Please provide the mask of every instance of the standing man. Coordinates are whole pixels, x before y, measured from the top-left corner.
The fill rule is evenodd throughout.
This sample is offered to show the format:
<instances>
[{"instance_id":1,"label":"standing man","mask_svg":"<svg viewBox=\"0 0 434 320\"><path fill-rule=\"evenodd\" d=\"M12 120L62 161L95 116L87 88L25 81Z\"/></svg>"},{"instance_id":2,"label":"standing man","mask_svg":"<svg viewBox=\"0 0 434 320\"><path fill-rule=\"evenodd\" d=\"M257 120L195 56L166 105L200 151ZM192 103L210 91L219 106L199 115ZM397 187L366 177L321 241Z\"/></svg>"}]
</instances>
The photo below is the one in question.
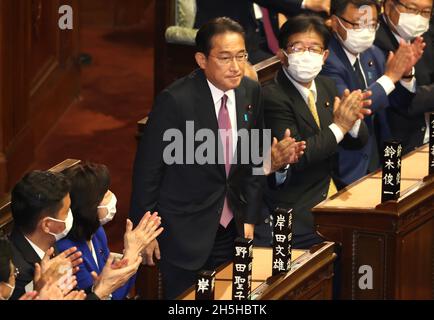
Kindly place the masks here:
<instances>
[{"instance_id":1,"label":"standing man","mask_svg":"<svg viewBox=\"0 0 434 320\"><path fill-rule=\"evenodd\" d=\"M253 175L254 166L251 160L241 163L241 155L247 150L242 150L236 132L242 130L252 136L252 129L262 129L263 117L259 84L243 76L247 56L243 27L229 18L217 18L202 26L196 37L197 52L194 57L200 68L189 75L175 82L157 97L137 151L133 174L133 189L130 216L136 224L145 211L151 208L159 211L165 231L147 254L147 262L153 265L153 253L159 259L161 246L161 262L159 266L162 274L165 299L174 299L195 282L197 272L202 269L213 269L232 259L235 237L240 236L253 239L255 223L259 222L262 199L262 176ZM182 135L180 142L175 138L176 150L192 144L199 146L198 135L216 147L207 151L207 161L203 163L189 158L190 153L181 151L180 161L170 162L167 158L170 145L164 135L175 130ZM293 154L297 144L287 136L279 145ZM204 132L211 132L211 138L203 137ZM235 153L237 162L231 165ZM279 167L291 162L285 160Z\"/></svg>"},{"instance_id":2,"label":"standing man","mask_svg":"<svg viewBox=\"0 0 434 320\"><path fill-rule=\"evenodd\" d=\"M339 144L346 148L355 149L363 147L367 143L368 133L365 123L358 121L371 112L365 108L370 102L365 100L371 92L363 94L360 90L350 93L346 91L341 101L336 86L332 80L318 75L328 55L328 46L330 34L322 19L314 16L300 15L290 19L283 25L279 37L279 45L281 49L278 55L281 59L282 69L278 71L274 82L264 88L264 114L266 127L271 128L273 136L281 138L289 127L294 138L306 141L306 149L303 158L289 168L285 182L278 190L268 191L267 202L273 207L292 208L294 213L293 236L293 247L307 249L323 240L316 234L311 210L315 205L336 193L340 184L336 174L336 157ZM279 178L280 173L275 173L276 185Z\"/></svg>"},{"instance_id":3,"label":"standing man","mask_svg":"<svg viewBox=\"0 0 434 320\"><path fill-rule=\"evenodd\" d=\"M380 8L375 0L336 0L332 2L331 15L331 21L333 33L329 48L330 54L321 73L331 78L335 81L340 95L345 89L354 90L372 90L372 115L364 118L369 130L369 139L365 147L359 150L345 150L339 147L339 177L347 185L378 169L380 165L379 151L382 147L383 141L391 137L386 116L386 108L397 106L405 101L410 102L413 96L415 81L411 75L412 63L412 52L410 44L402 44L396 55L391 55L387 61L381 50L373 45L378 24L378 13Z\"/></svg>"},{"instance_id":4,"label":"standing man","mask_svg":"<svg viewBox=\"0 0 434 320\"><path fill-rule=\"evenodd\" d=\"M433 0L386 0L384 4L384 13L380 18L380 26L376 34L375 45L382 49L386 56L390 51L395 52L399 46L400 42L412 43L412 45L425 42L426 45L423 51L417 49L415 52L420 58L412 71L412 75L416 78L415 96L411 102L402 101L398 108L393 108L386 110L392 137L402 142L405 154L427 142L429 138L428 128L428 117L424 113L434 111L434 58L433 40L431 37L432 32L428 32L430 20L432 14Z\"/></svg>"}]
</instances>

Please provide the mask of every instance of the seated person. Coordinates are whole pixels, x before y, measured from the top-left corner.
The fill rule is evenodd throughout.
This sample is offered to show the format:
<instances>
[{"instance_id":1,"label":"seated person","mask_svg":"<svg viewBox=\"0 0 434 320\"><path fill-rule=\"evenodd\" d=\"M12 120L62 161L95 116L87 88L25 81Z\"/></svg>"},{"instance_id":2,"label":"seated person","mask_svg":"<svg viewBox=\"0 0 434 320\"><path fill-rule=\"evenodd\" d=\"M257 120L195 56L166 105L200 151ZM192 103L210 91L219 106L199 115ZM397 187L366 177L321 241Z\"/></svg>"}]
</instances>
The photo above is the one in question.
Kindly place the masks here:
<instances>
[{"instance_id":1,"label":"seated person","mask_svg":"<svg viewBox=\"0 0 434 320\"><path fill-rule=\"evenodd\" d=\"M281 59L282 69L278 71L274 82L264 87L264 109L265 127L271 129L273 137L280 139L290 130L291 136L298 141L306 141L306 148L304 154L297 163L291 164L287 172L278 172L271 176L275 184L279 184L284 173L284 184L276 190L267 190L267 202L272 207L293 208L294 217L293 228L293 247L298 248L308 248L323 240L315 233L311 208L336 192L335 167L338 144L349 148L361 148L368 140L368 131L365 123L360 121L365 115L370 114L370 110L365 108L370 102L367 98L371 92L363 93L359 90L351 93L348 90L340 100L336 86L332 80L318 75L328 55L327 47L330 38L330 34L322 19L316 16L300 15L288 20L282 28L279 37L279 45L281 49L278 55Z\"/></svg>"},{"instance_id":2,"label":"seated person","mask_svg":"<svg viewBox=\"0 0 434 320\"><path fill-rule=\"evenodd\" d=\"M71 208L74 220L71 230L65 238L57 242L58 250L65 250L76 246L82 253L83 262L79 265L80 269L77 273L78 288L88 290L92 288L93 284L92 272L100 274L109 257L110 252L108 247L107 240L103 225L112 220L116 212L116 196L109 190L110 176L106 166L97 164L80 164L68 169L65 173L71 184L70 194L71 198ZM146 213L138 225L133 231L131 221L127 220L127 230L124 237L124 257L130 262L134 263L145 248L152 241L162 232L162 228L158 228L161 222L157 214ZM133 276L130 280L112 294L112 299L117 300L126 298L135 281Z\"/></svg>"},{"instance_id":3,"label":"seated person","mask_svg":"<svg viewBox=\"0 0 434 320\"><path fill-rule=\"evenodd\" d=\"M34 171L27 174L14 186L11 196L11 208L14 225L10 238L12 245L13 263L17 269L18 275L16 279L15 289L10 299L18 299L27 292L40 291L46 281L43 276L49 272L51 277L59 279L64 275L59 272L58 266L64 266L68 263L77 272L77 265L82 263L81 253L74 247L51 258L53 253L57 253L53 247L56 241L67 235L73 223L73 218L70 212L70 198L69 193L70 185L64 174L42 171ZM86 299L102 299L107 297L135 273L142 259L138 258L136 263L125 267L125 260L113 265L107 264L102 273L96 280L92 292L87 294Z\"/></svg>"},{"instance_id":4,"label":"seated person","mask_svg":"<svg viewBox=\"0 0 434 320\"><path fill-rule=\"evenodd\" d=\"M48 279L39 292L35 291L26 292L19 300L81 300L85 299L86 295L83 291L72 291L72 288L76 285L75 276L68 278L64 277L61 284L63 287L56 284L53 278ZM18 270L12 262L12 245L8 239L0 239L0 300L9 300L15 289L16 277L18 273ZM39 273L36 277L42 276Z\"/></svg>"}]
</instances>

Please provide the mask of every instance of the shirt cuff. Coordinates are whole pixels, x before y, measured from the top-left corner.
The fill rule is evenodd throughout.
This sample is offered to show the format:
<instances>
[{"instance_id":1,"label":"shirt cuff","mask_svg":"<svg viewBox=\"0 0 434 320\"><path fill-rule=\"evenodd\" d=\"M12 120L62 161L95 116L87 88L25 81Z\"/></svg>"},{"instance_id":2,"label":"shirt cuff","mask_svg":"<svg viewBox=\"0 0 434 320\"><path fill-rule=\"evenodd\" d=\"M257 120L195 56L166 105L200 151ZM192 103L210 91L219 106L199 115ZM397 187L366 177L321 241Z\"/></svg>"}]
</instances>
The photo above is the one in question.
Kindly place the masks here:
<instances>
[{"instance_id":1,"label":"shirt cuff","mask_svg":"<svg viewBox=\"0 0 434 320\"><path fill-rule=\"evenodd\" d=\"M391 79L388 76L384 75L383 76L379 78L376 82L380 84L383 88L386 93L386 95L388 95L395 89L395 85Z\"/></svg>"},{"instance_id":2,"label":"shirt cuff","mask_svg":"<svg viewBox=\"0 0 434 320\"><path fill-rule=\"evenodd\" d=\"M354 125L349 132L350 136L354 138L358 138L361 122L360 118L359 120L356 121Z\"/></svg>"},{"instance_id":3,"label":"shirt cuff","mask_svg":"<svg viewBox=\"0 0 434 320\"><path fill-rule=\"evenodd\" d=\"M285 182L287 175L287 170L283 171L285 172L278 172L280 171L275 172L276 186L280 186L281 185Z\"/></svg>"},{"instance_id":4,"label":"shirt cuff","mask_svg":"<svg viewBox=\"0 0 434 320\"><path fill-rule=\"evenodd\" d=\"M344 138L344 135L341 129L334 123L332 123L329 127L330 129L333 133L336 139L338 145Z\"/></svg>"},{"instance_id":5,"label":"shirt cuff","mask_svg":"<svg viewBox=\"0 0 434 320\"><path fill-rule=\"evenodd\" d=\"M306 7L305 3L306 1L307 0L303 0L301 5L301 9L305 9Z\"/></svg>"}]
</instances>

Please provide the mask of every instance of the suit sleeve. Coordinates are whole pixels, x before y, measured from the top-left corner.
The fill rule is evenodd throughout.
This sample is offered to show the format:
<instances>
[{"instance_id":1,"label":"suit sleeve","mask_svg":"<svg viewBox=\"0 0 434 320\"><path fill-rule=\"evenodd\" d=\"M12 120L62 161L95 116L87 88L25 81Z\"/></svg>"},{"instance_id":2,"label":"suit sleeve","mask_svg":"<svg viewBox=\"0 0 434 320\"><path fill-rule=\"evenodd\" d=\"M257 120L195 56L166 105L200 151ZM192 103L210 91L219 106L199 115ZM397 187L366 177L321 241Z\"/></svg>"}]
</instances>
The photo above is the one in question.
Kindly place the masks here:
<instances>
[{"instance_id":1,"label":"suit sleeve","mask_svg":"<svg viewBox=\"0 0 434 320\"><path fill-rule=\"evenodd\" d=\"M259 175L249 174L246 182L244 188L247 200L246 214L245 223L256 224L260 222L261 218L261 214L263 194L263 188L265 183L263 175ZM256 125L254 125L254 129L258 129L262 133L264 126L263 108L261 90L258 84L254 90L255 98L254 100L257 106ZM254 164L251 160L250 167L252 174L254 168L260 169L257 164ZM260 154L263 154L262 145L260 147ZM262 138L259 139L262 141ZM262 166L262 163L259 165Z\"/></svg>"},{"instance_id":2,"label":"suit sleeve","mask_svg":"<svg viewBox=\"0 0 434 320\"><path fill-rule=\"evenodd\" d=\"M434 112L434 84L429 85L417 86L417 90L415 95L412 101L408 111L410 116L414 116L423 114L426 112Z\"/></svg>"},{"instance_id":3,"label":"suit sleeve","mask_svg":"<svg viewBox=\"0 0 434 320\"><path fill-rule=\"evenodd\" d=\"M280 141L283 137L285 131L288 127L291 131L291 135L297 141L306 140L306 147L305 154L300 158L299 162L291 166L291 170L301 171L332 156L337 150L338 145L335 137L331 129L327 128L321 131L317 134L306 139L300 133L293 109L286 100L282 98L282 94L273 90L268 90L264 95L265 117L265 123L266 127L271 129L273 137L275 137Z\"/></svg>"},{"instance_id":4,"label":"suit sleeve","mask_svg":"<svg viewBox=\"0 0 434 320\"><path fill-rule=\"evenodd\" d=\"M343 73L343 68L340 72L337 67L330 63L326 63L323 69L322 74L334 80L335 83L338 90L338 95L341 96L345 90L349 88L348 81ZM385 108L389 106L389 102L387 94L383 88L378 82L374 82L366 89L372 91L372 95L370 99L372 100L371 110L375 113L381 108Z\"/></svg>"},{"instance_id":5,"label":"suit sleeve","mask_svg":"<svg viewBox=\"0 0 434 320\"><path fill-rule=\"evenodd\" d=\"M136 154L133 170L130 215L132 222L136 225L147 211L153 212L157 206L159 188L164 173L165 167L163 160L163 151L168 142L163 142L163 137L166 130L177 128L179 119L177 112L176 103L171 94L166 90L157 97L145 128L144 133L140 140Z\"/></svg>"}]
</instances>

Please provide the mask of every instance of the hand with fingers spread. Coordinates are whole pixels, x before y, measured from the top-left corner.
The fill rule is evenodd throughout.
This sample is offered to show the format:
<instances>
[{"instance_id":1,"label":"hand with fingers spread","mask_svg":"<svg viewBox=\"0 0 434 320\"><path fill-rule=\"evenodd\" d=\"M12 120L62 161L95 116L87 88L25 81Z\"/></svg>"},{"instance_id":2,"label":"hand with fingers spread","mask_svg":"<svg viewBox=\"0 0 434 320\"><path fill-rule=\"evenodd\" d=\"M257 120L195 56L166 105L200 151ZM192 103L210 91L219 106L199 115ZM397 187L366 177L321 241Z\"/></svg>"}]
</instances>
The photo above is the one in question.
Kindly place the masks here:
<instances>
[{"instance_id":1,"label":"hand with fingers spread","mask_svg":"<svg viewBox=\"0 0 434 320\"><path fill-rule=\"evenodd\" d=\"M147 212L142 218L137 226L133 230L133 225L131 221L127 218L126 231L124 237L124 257L131 261L135 261L138 255L141 255L145 248L149 246L161 233L163 230L163 228L159 226L161 225L161 218L159 217L157 212L152 213Z\"/></svg>"},{"instance_id":2,"label":"hand with fingers spread","mask_svg":"<svg viewBox=\"0 0 434 320\"><path fill-rule=\"evenodd\" d=\"M37 294L36 300L63 300L64 298L64 294L60 288L56 283L57 282L54 278L49 278L38 292L38 296Z\"/></svg>"},{"instance_id":3,"label":"hand with fingers spread","mask_svg":"<svg viewBox=\"0 0 434 320\"><path fill-rule=\"evenodd\" d=\"M64 274L72 269L72 273L76 273L78 270L78 265L82 263L81 252L75 247L66 250L57 256L53 258L51 258L54 252L54 248L50 247L46 252L40 264L38 263L35 264L34 285L37 291L41 289L44 285L48 278L54 278L55 281L58 281Z\"/></svg>"},{"instance_id":4,"label":"hand with fingers spread","mask_svg":"<svg viewBox=\"0 0 434 320\"><path fill-rule=\"evenodd\" d=\"M127 259L123 259L114 264L114 255L110 254L110 255L100 275L97 275L96 272L92 272L92 276L94 280L93 292L101 299L105 299L109 297L109 295L122 286L135 274L142 261L142 257L138 256L136 260L128 262Z\"/></svg>"},{"instance_id":5,"label":"hand with fingers spread","mask_svg":"<svg viewBox=\"0 0 434 320\"><path fill-rule=\"evenodd\" d=\"M371 110L367 108L371 105L372 101L368 99L373 93L369 91L363 92L360 90L356 90L350 93L348 89L346 89L343 94L342 98L336 97L333 108L333 112L334 122L341 130L345 134L352 128L357 120L362 119L366 116L371 114Z\"/></svg>"}]
</instances>

